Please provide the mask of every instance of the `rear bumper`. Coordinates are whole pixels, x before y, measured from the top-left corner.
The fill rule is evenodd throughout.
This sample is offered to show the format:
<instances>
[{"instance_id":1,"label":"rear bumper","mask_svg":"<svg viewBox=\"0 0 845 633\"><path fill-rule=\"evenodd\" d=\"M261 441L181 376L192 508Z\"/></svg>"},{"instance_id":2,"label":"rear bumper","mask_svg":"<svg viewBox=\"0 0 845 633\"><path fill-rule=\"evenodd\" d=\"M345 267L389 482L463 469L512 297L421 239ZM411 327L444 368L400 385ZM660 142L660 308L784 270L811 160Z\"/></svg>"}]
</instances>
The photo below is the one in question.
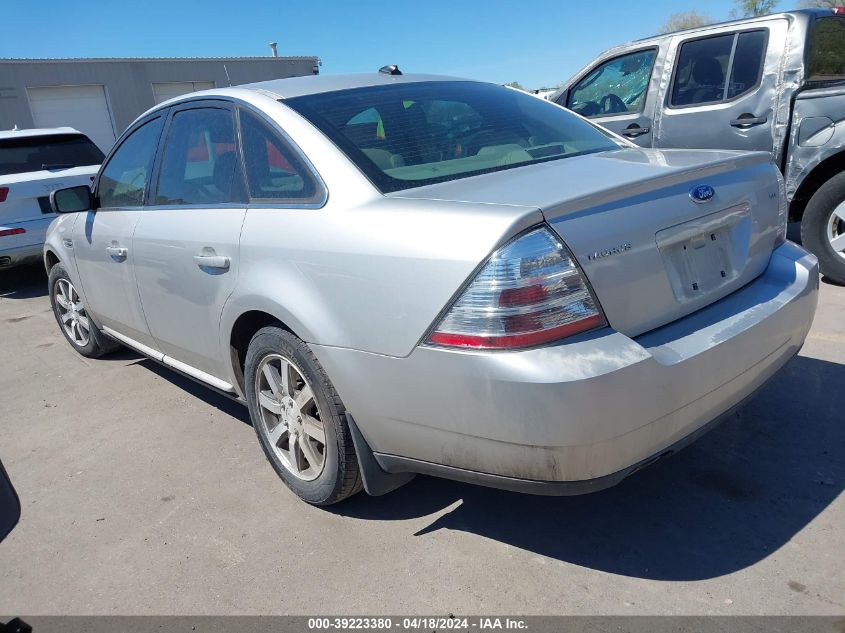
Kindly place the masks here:
<instances>
[{"instance_id":1,"label":"rear bumper","mask_svg":"<svg viewBox=\"0 0 845 633\"><path fill-rule=\"evenodd\" d=\"M420 347L405 359L331 348L313 346L382 467L389 472L423 472L505 488L552 494L571 494L607 487L664 453L679 448L718 421L758 389L800 349L811 324L817 303L818 273L816 258L789 242L775 250L768 267L761 277L713 305L634 339L608 328L544 348L508 353L482 353Z\"/></svg>"},{"instance_id":2,"label":"rear bumper","mask_svg":"<svg viewBox=\"0 0 845 633\"><path fill-rule=\"evenodd\" d=\"M11 235L0 237L0 269L25 263L41 261L43 254L43 247L46 237L46 231L55 216L51 215L27 221L0 224L0 231L22 228L27 232L17 235Z\"/></svg>"}]
</instances>

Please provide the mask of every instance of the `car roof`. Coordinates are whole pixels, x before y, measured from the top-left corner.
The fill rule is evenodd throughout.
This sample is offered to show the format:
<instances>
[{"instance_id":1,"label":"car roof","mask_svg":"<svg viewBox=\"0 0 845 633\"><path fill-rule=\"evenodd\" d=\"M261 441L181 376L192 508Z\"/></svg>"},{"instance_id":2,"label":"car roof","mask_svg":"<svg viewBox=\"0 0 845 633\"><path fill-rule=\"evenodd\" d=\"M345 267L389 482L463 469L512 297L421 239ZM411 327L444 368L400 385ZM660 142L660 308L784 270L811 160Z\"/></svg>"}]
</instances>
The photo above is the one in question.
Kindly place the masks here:
<instances>
[{"instance_id":1,"label":"car roof","mask_svg":"<svg viewBox=\"0 0 845 633\"><path fill-rule=\"evenodd\" d=\"M392 75L382 72L368 73L306 76L272 80L236 86L232 88L250 89L272 94L282 99L363 87L422 82L439 81L468 81L470 80L455 77L427 74L412 74Z\"/></svg>"},{"instance_id":2,"label":"car roof","mask_svg":"<svg viewBox=\"0 0 845 633\"><path fill-rule=\"evenodd\" d=\"M41 136L61 134L82 134L81 132L71 127L58 127L56 128L42 128L22 129L4 130L0 131L0 140Z\"/></svg>"}]
</instances>

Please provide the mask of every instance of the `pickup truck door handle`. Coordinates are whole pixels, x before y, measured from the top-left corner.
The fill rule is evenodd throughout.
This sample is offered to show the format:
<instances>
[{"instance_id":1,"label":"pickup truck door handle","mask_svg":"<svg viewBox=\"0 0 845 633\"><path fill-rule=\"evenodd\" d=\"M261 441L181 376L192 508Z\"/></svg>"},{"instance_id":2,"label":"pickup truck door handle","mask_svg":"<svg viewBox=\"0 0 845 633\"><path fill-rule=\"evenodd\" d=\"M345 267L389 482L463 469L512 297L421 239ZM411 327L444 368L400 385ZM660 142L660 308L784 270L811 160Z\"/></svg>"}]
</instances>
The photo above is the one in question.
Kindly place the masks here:
<instances>
[{"instance_id":1,"label":"pickup truck door handle","mask_svg":"<svg viewBox=\"0 0 845 633\"><path fill-rule=\"evenodd\" d=\"M730 125L734 127L743 128L749 128L753 126L763 124L767 122L767 116L757 117L750 113L746 113L739 116L738 118L731 120Z\"/></svg>"},{"instance_id":2,"label":"pickup truck door handle","mask_svg":"<svg viewBox=\"0 0 845 633\"><path fill-rule=\"evenodd\" d=\"M105 248L107 252L113 259L121 261L126 259L128 255L128 249L124 247L116 246L109 246Z\"/></svg>"},{"instance_id":3,"label":"pickup truck door handle","mask_svg":"<svg viewBox=\"0 0 845 633\"><path fill-rule=\"evenodd\" d=\"M644 134L646 134L650 131L650 127L641 127L637 124L633 124L621 131L621 134L629 138L635 138Z\"/></svg>"},{"instance_id":4,"label":"pickup truck door handle","mask_svg":"<svg viewBox=\"0 0 845 633\"><path fill-rule=\"evenodd\" d=\"M214 255L195 255L193 258L195 263L202 268L229 269L230 265L230 258L226 256Z\"/></svg>"}]
</instances>

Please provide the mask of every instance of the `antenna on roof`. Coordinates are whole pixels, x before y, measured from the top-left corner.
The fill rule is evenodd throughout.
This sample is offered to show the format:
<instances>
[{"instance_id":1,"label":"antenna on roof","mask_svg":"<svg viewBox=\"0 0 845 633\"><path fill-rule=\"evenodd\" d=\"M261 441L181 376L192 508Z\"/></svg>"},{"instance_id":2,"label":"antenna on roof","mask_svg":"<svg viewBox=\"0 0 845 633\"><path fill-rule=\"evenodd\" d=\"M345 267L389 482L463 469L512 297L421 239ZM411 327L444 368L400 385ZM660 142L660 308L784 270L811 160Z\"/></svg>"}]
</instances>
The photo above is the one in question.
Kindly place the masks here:
<instances>
[{"instance_id":1,"label":"antenna on roof","mask_svg":"<svg viewBox=\"0 0 845 633\"><path fill-rule=\"evenodd\" d=\"M226 76L229 87L233 86L232 85L231 81L226 64L224 62L223 67Z\"/></svg>"},{"instance_id":2,"label":"antenna on roof","mask_svg":"<svg viewBox=\"0 0 845 633\"><path fill-rule=\"evenodd\" d=\"M18 124L14 124L14 126L12 130L13 131L19 131L19 129L17 125Z\"/></svg>"},{"instance_id":3,"label":"antenna on roof","mask_svg":"<svg viewBox=\"0 0 845 633\"><path fill-rule=\"evenodd\" d=\"M396 76L402 75L401 71L397 65L386 65L381 67L378 72L389 75Z\"/></svg>"}]
</instances>

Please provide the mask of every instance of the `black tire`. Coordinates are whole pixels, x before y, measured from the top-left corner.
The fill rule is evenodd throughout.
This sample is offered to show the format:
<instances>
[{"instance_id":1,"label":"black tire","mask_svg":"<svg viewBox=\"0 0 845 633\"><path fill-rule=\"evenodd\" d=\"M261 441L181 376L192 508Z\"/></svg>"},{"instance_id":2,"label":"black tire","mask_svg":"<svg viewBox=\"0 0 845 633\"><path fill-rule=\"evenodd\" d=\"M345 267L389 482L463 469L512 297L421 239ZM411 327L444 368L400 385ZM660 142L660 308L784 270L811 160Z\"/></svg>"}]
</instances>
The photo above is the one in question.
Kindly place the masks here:
<instances>
[{"instance_id":1,"label":"black tire","mask_svg":"<svg viewBox=\"0 0 845 633\"><path fill-rule=\"evenodd\" d=\"M66 339L75 350L82 355L89 358L99 358L122 347L118 343L109 338L100 331L88 316L89 330L89 335L86 343L82 345L68 334L63 324L57 298L59 282L63 280L69 283L73 284L63 264L59 262L51 268L48 279L49 296L53 313L60 330Z\"/></svg>"},{"instance_id":2,"label":"black tire","mask_svg":"<svg viewBox=\"0 0 845 633\"><path fill-rule=\"evenodd\" d=\"M801 237L803 246L816 255L819 260L821 272L831 279L839 283L845 283L845 259L834 251L828 237L828 228L833 220L833 213L836 208L845 201L845 172L835 176L822 185L811 198L805 210L801 223ZM845 221L839 221L840 235L845 233Z\"/></svg>"},{"instance_id":3,"label":"black tire","mask_svg":"<svg viewBox=\"0 0 845 633\"><path fill-rule=\"evenodd\" d=\"M269 326L261 329L252 338L247 351L244 374L245 378L245 390L252 424L266 457L278 475L291 490L303 500L313 505L324 506L340 502L361 490L363 486L353 442L346 418L344 405L321 365L308 346L292 333L278 326ZM263 360L278 354L291 362L311 387L325 433L325 439L323 452L324 464L321 472L314 480L306 481L296 476L287 468L271 444L262 414L259 410L256 375Z\"/></svg>"}]
</instances>

